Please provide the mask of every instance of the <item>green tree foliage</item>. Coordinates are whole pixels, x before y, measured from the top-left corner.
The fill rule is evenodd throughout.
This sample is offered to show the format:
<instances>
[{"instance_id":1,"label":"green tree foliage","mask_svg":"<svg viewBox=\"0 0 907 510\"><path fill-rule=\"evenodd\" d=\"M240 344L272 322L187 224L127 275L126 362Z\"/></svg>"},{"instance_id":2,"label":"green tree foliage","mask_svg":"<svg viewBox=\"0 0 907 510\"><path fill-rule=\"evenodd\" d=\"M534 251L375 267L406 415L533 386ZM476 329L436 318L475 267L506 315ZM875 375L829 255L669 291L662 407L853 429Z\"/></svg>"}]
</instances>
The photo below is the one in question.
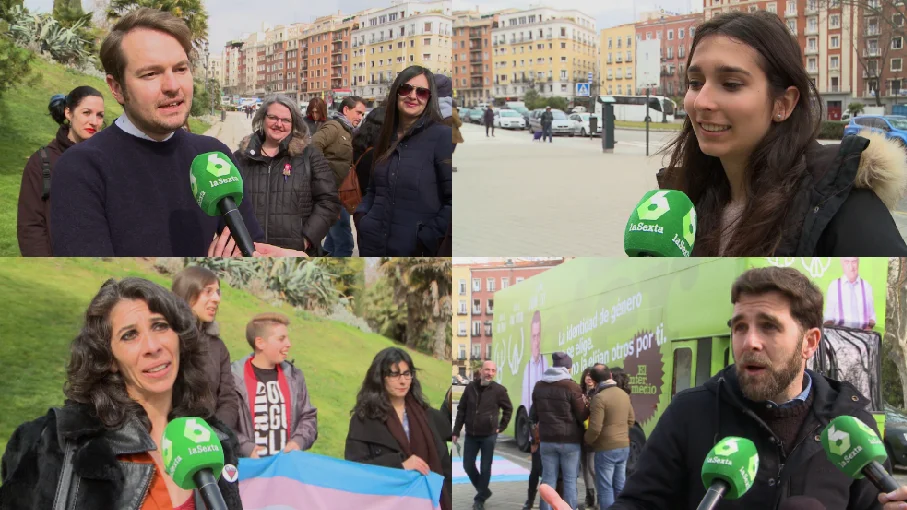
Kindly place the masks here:
<instances>
[{"instance_id":1,"label":"green tree foliage","mask_svg":"<svg viewBox=\"0 0 907 510\"><path fill-rule=\"evenodd\" d=\"M107 10L107 20L115 22L128 13L142 7L146 7L169 12L185 21L192 35L193 45L197 53L201 54L201 49L208 36L208 14L201 0L111 0Z\"/></svg>"},{"instance_id":2,"label":"green tree foliage","mask_svg":"<svg viewBox=\"0 0 907 510\"><path fill-rule=\"evenodd\" d=\"M398 307L407 307L405 344L409 347L428 353L439 359L449 359L451 340L447 326L451 319L451 259L435 258L382 258L382 268L387 279L394 290L393 298Z\"/></svg>"},{"instance_id":3,"label":"green tree foliage","mask_svg":"<svg viewBox=\"0 0 907 510\"><path fill-rule=\"evenodd\" d=\"M90 62L90 55L88 51L90 43L81 37L80 31L84 26L84 20L80 20L67 29L49 14L31 14L19 8L14 8L12 12L14 19L9 31L13 40L19 46L49 55L56 61L65 64L71 64L82 65Z\"/></svg>"},{"instance_id":4,"label":"green tree foliage","mask_svg":"<svg viewBox=\"0 0 907 510\"><path fill-rule=\"evenodd\" d=\"M17 46L11 38L0 35L0 98L10 89L23 82L30 75L30 65L35 56L32 52ZM2 28L4 21L0 21L0 28Z\"/></svg>"},{"instance_id":5,"label":"green tree foliage","mask_svg":"<svg viewBox=\"0 0 907 510\"><path fill-rule=\"evenodd\" d=\"M859 102L853 102L848 105L848 111L852 116L856 116L863 112L865 106Z\"/></svg>"}]
</instances>

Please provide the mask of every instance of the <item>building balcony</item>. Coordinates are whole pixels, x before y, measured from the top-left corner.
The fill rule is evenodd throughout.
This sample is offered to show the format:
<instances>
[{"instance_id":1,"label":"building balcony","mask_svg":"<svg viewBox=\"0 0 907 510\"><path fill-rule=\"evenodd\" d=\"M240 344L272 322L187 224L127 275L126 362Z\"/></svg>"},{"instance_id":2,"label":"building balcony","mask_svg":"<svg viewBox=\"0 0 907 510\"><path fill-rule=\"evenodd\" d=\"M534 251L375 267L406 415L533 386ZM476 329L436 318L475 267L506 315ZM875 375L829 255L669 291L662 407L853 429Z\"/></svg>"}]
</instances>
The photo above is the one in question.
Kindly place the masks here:
<instances>
[{"instance_id":1,"label":"building balcony","mask_svg":"<svg viewBox=\"0 0 907 510\"><path fill-rule=\"evenodd\" d=\"M625 62L631 62L633 61L632 56L633 55L629 56L625 59Z\"/></svg>"},{"instance_id":2,"label":"building balcony","mask_svg":"<svg viewBox=\"0 0 907 510\"><path fill-rule=\"evenodd\" d=\"M805 55L817 55L818 53L818 48L809 48L807 47L804 52Z\"/></svg>"},{"instance_id":3,"label":"building balcony","mask_svg":"<svg viewBox=\"0 0 907 510\"><path fill-rule=\"evenodd\" d=\"M341 67L342 65L342 61L332 61L332 67Z\"/></svg>"},{"instance_id":4,"label":"building balcony","mask_svg":"<svg viewBox=\"0 0 907 510\"><path fill-rule=\"evenodd\" d=\"M474 40L478 39L478 40L482 39L483 35L479 33L479 34L474 33L470 33L469 38Z\"/></svg>"},{"instance_id":5,"label":"building balcony","mask_svg":"<svg viewBox=\"0 0 907 510\"><path fill-rule=\"evenodd\" d=\"M789 10L785 12L784 17L787 18L794 18L798 17L798 12L795 10L791 12Z\"/></svg>"},{"instance_id":6,"label":"building balcony","mask_svg":"<svg viewBox=\"0 0 907 510\"><path fill-rule=\"evenodd\" d=\"M482 313L482 312L481 308L474 308L476 307L472 308L472 314L475 315L481 315Z\"/></svg>"},{"instance_id":7,"label":"building balcony","mask_svg":"<svg viewBox=\"0 0 907 510\"><path fill-rule=\"evenodd\" d=\"M619 76L615 76L614 79L618 80L622 80L623 78L623 76L617 75Z\"/></svg>"},{"instance_id":8,"label":"building balcony","mask_svg":"<svg viewBox=\"0 0 907 510\"><path fill-rule=\"evenodd\" d=\"M484 71L480 70L471 70L470 73L471 76L482 76L484 73Z\"/></svg>"},{"instance_id":9,"label":"building balcony","mask_svg":"<svg viewBox=\"0 0 907 510\"><path fill-rule=\"evenodd\" d=\"M607 65L611 65L613 63L611 59L608 59L606 62Z\"/></svg>"},{"instance_id":10,"label":"building balcony","mask_svg":"<svg viewBox=\"0 0 907 510\"><path fill-rule=\"evenodd\" d=\"M662 76L672 76L676 73L675 72L674 70L667 69L669 70L662 70L660 74Z\"/></svg>"},{"instance_id":11,"label":"building balcony","mask_svg":"<svg viewBox=\"0 0 907 510\"><path fill-rule=\"evenodd\" d=\"M331 54L334 55L338 54L342 54L343 50L342 46L338 47L333 47L331 51Z\"/></svg>"},{"instance_id":12,"label":"building balcony","mask_svg":"<svg viewBox=\"0 0 907 510\"><path fill-rule=\"evenodd\" d=\"M866 29L864 33L864 37L870 37L879 36L880 34L880 30L877 24L876 26L871 26Z\"/></svg>"},{"instance_id":13,"label":"building balcony","mask_svg":"<svg viewBox=\"0 0 907 510\"><path fill-rule=\"evenodd\" d=\"M806 72L810 75L818 75L819 73L818 68L808 68Z\"/></svg>"},{"instance_id":14,"label":"building balcony","mask_svg":"<svg viewBox=\"0 0 907 510\"><path fill-rule=\"evenodd\" d=\"M864 69L862 72L862 77L865 78L878 78L880 74L878 70L874 69L866 70Z\"/></svg>"},{"instance_id":15,"label":"building balcony","mask_svg":"<svg viewBox=\"0 0 907 510\"><path fill-rule=\"evenodd\" d=\"M880 57L881 55L881 49L879 48L875 48L873 49L869 48L865 48L863 51L863 57L865 58Z\"/></svg>"},{"instance_id":16,"label":"building balcony","mask_svg":"<svg viewBox=\"0 0 907 510\"><path fill-rule=\"evenodd\" d=\"M808 26L804 31L804 35L818 35L819 31L817 26L813 27Z\"/></svg>"},{"instance_id":17,"label":"building balcony","mask_svg":"<svg viewBox=\"0 0 907 510\"><path fill-rule=\"evenodd\" d=\"M812 5L808 4L807 5L805 9L804 14L808 16L811 15L818 14L818 9L816 5Z\"/></svg>"},{"instance_id":18,"label":"building balcony","mask_svg":"<svg viewBox=\"0 0 907 510\"><path fill-rule=\"evenodd\" d=\"M623 61L622 57L618 56L615 58L615 62L618 63L622 63Z\"/></svg>"}]
</instances>

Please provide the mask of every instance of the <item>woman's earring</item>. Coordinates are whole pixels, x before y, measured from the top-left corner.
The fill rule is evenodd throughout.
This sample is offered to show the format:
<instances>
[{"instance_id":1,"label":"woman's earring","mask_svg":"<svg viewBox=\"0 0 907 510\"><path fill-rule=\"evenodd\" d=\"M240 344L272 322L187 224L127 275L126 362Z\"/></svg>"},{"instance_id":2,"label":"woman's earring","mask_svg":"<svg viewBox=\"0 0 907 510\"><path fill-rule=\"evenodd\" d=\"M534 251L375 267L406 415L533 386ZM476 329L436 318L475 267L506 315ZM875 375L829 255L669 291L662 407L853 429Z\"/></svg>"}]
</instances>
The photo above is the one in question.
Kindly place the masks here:
<instances>
[{"instance_id":1,"label":"woman's earring","mask_svg":"<svg viewBox=\"0 0 907 510\"><path fill-rule=\"evenodd\" d=\"M778 114L777 117L778 120L780 121L782 117L782 115L780 114Z\"/></svg>"}]
</instances>

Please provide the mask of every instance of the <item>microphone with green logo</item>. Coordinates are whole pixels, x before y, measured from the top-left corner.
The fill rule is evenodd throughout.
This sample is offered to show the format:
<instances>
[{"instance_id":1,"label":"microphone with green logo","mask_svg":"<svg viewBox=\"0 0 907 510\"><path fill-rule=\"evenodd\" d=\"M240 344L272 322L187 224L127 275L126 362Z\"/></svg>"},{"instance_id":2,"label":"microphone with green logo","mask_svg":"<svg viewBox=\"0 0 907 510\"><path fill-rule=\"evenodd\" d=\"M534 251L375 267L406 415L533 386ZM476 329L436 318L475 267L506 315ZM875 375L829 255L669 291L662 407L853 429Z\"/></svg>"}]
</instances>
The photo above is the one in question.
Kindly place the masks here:
<instances>
[{"instance_id":1,"label":"microphone with green logo","mask_svg":"<svg viewBox=\"0 0 907 510\"><path fill-rule=\"evenodd\" d=\"M897 481L888 473L883 464L887 456L884 444L875 431L859 419L852 416L839 416L830 422L821 435L821 442L829 461L851 478L862 479L865 475L881 492L889 493L899 488Z\"/></svg>"},{"instance_id":2,"label":"microphone with green logo","mask_svg":"<svg viewBox=\"0 0 907 510\"><path fill-rule=\"evenodd\" d=\"M694 206L688 197L682 192L674 190L654 190L646 193L634 209L626 226L624 238L624 250L629 257L690 257L695 241L697 221Z\"/></svg>"},{"instance_id":3,"label":"microphone with green logo","mask_svg":"<svg viewBox=\"0 0 907 510\"><path fill-rule=\"evenodd\" d=\"M707 489L706 494L697 508L701 510L711 510L716 509L722 499L734 500L738 499L752 487L758 470L759 458L754 443L750 440L739 437L729 436L718 442L707 455L701 471L702 482Z\"/></svg>"},{"instance_id":4,"label":"microphone with green logo","mask_svg":"<svg viewBox=\"0 0 907 510\"><path fill-rule=\"evenodd\" d=\"M208 216L222 216L230 230L232 238L244 256L252 256L256 249L238 208L243 199L243 181L241 175L229 156L219 152L211 152L196 156L191 164L190 181L193 195L197 203Z\"/></svg>"},{"instance_id":5,"label":"microphone with green logo","mask_svg":"<svg viewBox=\"0 0 907 510\"><path fill-rule=\"evenodd\" d=\"M201 417L181 417L170 421L163 433L161 443L161 453L165 470L177 486L184 489L193 489L197 488L208 510L228 510L218 485L215 473L220 474L224 467L224 455L221 444L215 432Z\"/></svg>"}]
</instances>

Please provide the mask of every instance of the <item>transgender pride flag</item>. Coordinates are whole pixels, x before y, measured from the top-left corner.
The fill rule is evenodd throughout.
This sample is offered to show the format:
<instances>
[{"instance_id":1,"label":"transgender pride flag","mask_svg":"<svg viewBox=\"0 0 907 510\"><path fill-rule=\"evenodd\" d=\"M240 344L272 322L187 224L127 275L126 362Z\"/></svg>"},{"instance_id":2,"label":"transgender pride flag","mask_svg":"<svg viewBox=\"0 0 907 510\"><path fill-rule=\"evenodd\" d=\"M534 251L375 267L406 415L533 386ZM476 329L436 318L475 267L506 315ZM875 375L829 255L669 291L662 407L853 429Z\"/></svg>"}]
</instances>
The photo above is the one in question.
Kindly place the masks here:
<instances>
[{"instance_id":1,"label":"transgender pride flag","mask_svg":"<svg viewBox=\"0 0 907 510\"><path fill-rule=\"evenodd\" d=\"M438 510L444 478L434 473L424 476L417 471L399 469L356 463L297 450L262 459L241 458L239 466L239 487L244 510L307 510L330 509L391 510Z\"/></svg>"}]
</instances>

